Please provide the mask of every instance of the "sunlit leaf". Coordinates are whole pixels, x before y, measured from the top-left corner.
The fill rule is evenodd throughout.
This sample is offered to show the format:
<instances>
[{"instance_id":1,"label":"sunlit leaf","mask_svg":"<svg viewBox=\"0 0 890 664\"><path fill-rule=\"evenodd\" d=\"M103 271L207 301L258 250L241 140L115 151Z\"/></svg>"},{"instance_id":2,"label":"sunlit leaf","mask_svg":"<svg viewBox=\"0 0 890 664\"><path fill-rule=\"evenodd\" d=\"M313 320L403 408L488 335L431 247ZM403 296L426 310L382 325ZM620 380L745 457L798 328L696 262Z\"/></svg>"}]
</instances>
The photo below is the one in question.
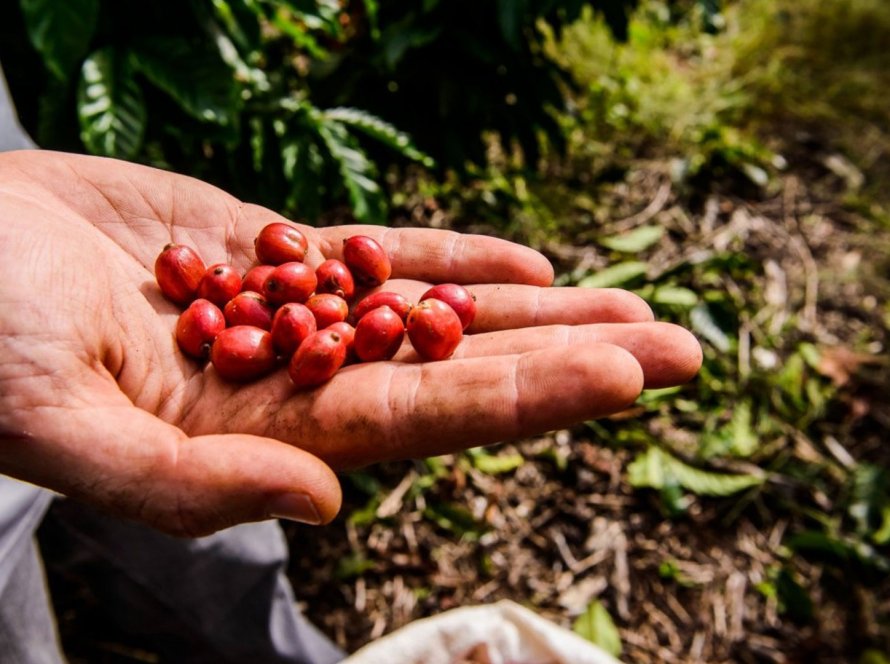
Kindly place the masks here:
<instances>
[{"instance_id":1,"label":"sunlit leaf","mask_svg":"<svg viewBox=\"0 0 890 664\"><path fill-rule=\"evenodd\" d=\"M440 527L460 537L472 540L478 539L485 530L484 526L475 519L470 511L463 504L440 501L430 501L423 513L424 517L430 520Z\"/></svg>"},{"instance_id":2,"label":"sunlit leaf","mask_svg":"<svg viewBox=\"0 0 890 664\"><path fill-rule=\"evenodd\" d=\"M687 288L675 286L660 286L655 289L651 297L652 302L655 304L680 307L693 307L699 303L699 296L693 291Z\"/></svg>"},{"instance_id":3,"label":"sunlit leaf","mask_svg":"<svg viewBox=\"0 0 890 664\"><path fill-rule=\"evenodd\" d=\"M617 264L604 269L580 280L577 285L586 288L603 288L625 286L633 282L637 281L647 273L647 266L644 262L631 261Z\"/></svg>"},{"instance_id":4,"label":"sunlit leaf","mask_svg":"<svg viewBox=\"0 0 890 664\"><path fill-rule=\"evenodd\" d=\"M333 108L323 112L323 116L329 120L334 120L352 128L357 129L408 158L423 164L427 167L432 167L436 164L430 157L416 148L407 134L398 130L394 126L367 112L352 108Z\"/></svg>"},{"instance_id":5,"label":"sunlit leaf","mask_svg":"<svg viewBox=\"0 0 890 664\"><path fill-rule=\"evenodd\" d=\"M587 640L598 646L613 656L619 656L622 651L622 644L619 632L610 614L600 601L595 600L590 603L585 611L573 623L573 631Z\"/></svg>"},{"instance_id":6,"label":"sunlit leaf","mask_svg":"<svg viewBox=\"0 0 890 664\"><path fill-rule=\"evenodd\" d=\"M507 453L495 454L491 454L481 449L475 448L468 451L468 455L474 467L484 473L492 475L496 475L511 472L522 466L525 461L524 457L517 452L511 454Z\"/></svg>"},{"instance_id":7,"label":"sunlit leaf","mask_svg":"<svg viewBox=\"0 0 890 664\"><path fill-rule=\"evenodd\" d=\"M146 110L142 90L133 77L133 72L127 53L108 47L90 55L83 63L78 89L78 115L83 143L92 154L120 158L132 158L140 149L146 124Z\"/></svg>"},{"instance_id":8,"label":"sunlit leaf","mask_svg":"<svg viewBox=\"0 0 890 664\"><path fill-rule=\"evenodd\" d=\"M712 344L715 348L721 352L728 352L732 346L732 342L726 332L721 328L711 310L706 304L701 304L693 308L690 314L690 322L693 330L700 334Z\"/></svg>"},{"instance_id":9,"label":"sunlit leaf","mask_svg":"<svg viewBox=\"0 0 890 664\"><path fill-rule=\"evenodd\" d=\"M319 134L333 160L336 164L342 179L342 183L347 192L353 213L358 220L373 223L381 223L385 222L386 202L381 188L376 180L377 176L376 169L373 163L361 149L354 137L349 134L344 125L334 121L327 121L319 126Z\"/></svg>"},{"instance_id":10,"label":"sunlit leaf","mask_svg":"<svg viewBox=\"0 0 890 664\"><path fill-rule=\"evenodd\" d=\"M763 483L765 478L760 476L721 473L703 470L689 465L670 455L659 447L650 447L647 451L639 455L628 467L628 479L631 485L637 488L651 488L660 490L673 481L694 494L716 496L728 496Z\"/></svg>"},{"instance_id":11,"label":"sunlit leaf","mask_svg":"<svg viewBox=\"0 0 890 664\"><path fill-rule=\"evenodd\" d=\"M600 244L615 251L630 253L638 253L647 249L660 241L664 234L664 230L663 226L652 225L648 226L642 226L626 233L612 236L599 240Z\"/></svg>"}]
</instances>

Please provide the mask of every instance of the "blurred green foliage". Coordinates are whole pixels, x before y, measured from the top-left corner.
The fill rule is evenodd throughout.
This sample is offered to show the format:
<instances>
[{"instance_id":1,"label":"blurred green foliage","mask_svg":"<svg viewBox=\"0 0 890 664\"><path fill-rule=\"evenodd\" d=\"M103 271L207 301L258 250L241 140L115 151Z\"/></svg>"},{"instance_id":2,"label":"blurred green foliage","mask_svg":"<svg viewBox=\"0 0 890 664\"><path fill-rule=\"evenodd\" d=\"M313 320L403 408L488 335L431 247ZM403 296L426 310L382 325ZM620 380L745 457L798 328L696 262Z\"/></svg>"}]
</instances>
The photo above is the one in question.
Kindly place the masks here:
<instances>
[{"instance_id":1,"label":"blurred green foliage","mask_svg":"<svg viewBox=\"0 0 890 664\"><path fill-rule=\"evenodd\" d=\"M4 5L1 58L17 63L11 81L20 105L28 110L32 100L22 100L22 88L37 97L32 131L41 146L136 160L188 173L217 184L242 197L316 221L322 212L346 201L359 221L385 222L389 203L382 175L389 166L413 162L463 171L467 164L485 162L484 132L496 131L506 145L518 144L534 165L544 135L557 145L563 138L553 112L562 109L565 72L541 51L540 21L557 28L574 20L586 5L601 7L620 33L633 0L545 0L485 3L427 1L419 3L367 0L239 0L136 2L22 0ZM417 136L426 153L416 149L405 130Z\"/></svg>"}]
</instances>

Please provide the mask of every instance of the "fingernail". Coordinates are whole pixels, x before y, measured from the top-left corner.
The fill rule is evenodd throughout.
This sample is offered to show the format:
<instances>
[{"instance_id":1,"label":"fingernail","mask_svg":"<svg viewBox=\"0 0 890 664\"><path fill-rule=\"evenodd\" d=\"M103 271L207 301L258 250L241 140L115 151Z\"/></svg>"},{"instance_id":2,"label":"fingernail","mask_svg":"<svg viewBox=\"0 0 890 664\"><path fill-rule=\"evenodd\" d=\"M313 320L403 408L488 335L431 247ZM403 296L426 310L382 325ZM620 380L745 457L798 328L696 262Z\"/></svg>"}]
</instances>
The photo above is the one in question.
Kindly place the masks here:
<instances>
[{"instance_id":1,"label":"fingernail","mask_svg":"<svg viewBox=\"0 0 890 664\"><path fill-rule=\"evenodd\" d=\"M271 517L285 519L315 525L319 525L322 521L312 500L308 495L300 493L279 494L269 502L267 508Z\"/></svg>"}]
</instances>

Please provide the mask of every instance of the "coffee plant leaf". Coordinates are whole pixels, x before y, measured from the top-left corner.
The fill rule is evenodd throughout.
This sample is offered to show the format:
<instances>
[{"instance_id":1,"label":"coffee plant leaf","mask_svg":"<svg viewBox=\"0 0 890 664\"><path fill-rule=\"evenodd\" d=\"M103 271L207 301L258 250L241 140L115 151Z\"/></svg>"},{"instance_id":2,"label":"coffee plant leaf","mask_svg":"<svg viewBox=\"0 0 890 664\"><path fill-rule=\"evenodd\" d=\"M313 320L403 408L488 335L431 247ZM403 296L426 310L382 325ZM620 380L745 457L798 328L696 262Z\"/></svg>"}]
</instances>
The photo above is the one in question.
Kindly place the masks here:
<instances>
[{"instance_id":1,"label":"coffee plant leaf","mask_svg":"<svg viewBox=\"0 0 890 664\"><path fill-rule=\"evenodd\" d=\"M67 79L87 52L98 22L99 0L68 0L61 2L50 0L21 0L21 7L29 39L34 47L40 54L46 67L58 78Z\"/></svg>"},{"instance_id":2,"label":"coffee plant leaf","mask_svg":"<svg viewBox=\"0 0 890 664\"><path fill-rule=\"evenodd\" d=\"M112 47L107 47L89 55L83 62L79 84L77 109L82 141L90 152L97 155L127 159L133 158L140 150L146 125L147 114L142 90L133 77L133 71L127 54Z\"/></svg>"},{"instance_id":3,"label":"coffee plant leaf","mask_svg":"<svg viewBox=\"0 0 890 664\"><path fill-rule=\"evenodd\" d=\"M574 632L614 656L619 656L622 651L622 644L619 632L609 612L599 600L593 600L584 611L575 621L572 628Z\"/></svg>"}]
</instances>

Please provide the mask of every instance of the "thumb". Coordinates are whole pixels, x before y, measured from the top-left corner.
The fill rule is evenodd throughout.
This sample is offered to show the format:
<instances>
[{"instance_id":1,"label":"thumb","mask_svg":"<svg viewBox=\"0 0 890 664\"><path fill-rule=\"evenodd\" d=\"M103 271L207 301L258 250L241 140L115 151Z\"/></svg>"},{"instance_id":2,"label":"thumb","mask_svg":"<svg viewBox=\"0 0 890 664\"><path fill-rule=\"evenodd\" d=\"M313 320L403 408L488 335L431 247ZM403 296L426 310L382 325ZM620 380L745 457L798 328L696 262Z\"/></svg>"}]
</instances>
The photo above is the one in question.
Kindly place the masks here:
<instances>
[{"instance_id":1,"label":"thumb","mask_svg":"<svg viewBox=\"0 0 890 664\"><path fill-rule=\"evenodd\" d=\"M181 445L175 468L168 476L163 488L171 500L163 500L168 504L175 504L177 512L173 519L166 515L165 520L186 535L201 534L244 522L281 518L317 525L330 522L339 511L342 500L341 488L333 470L313 454L276 440L252 435L226 434L187 438ZM164 524L154 524L162 529Z\"/></svg>"},{"instance_id":2,"label":"thumb","mask_svg":"<svg viewBox=\"0 0 890 664\"><path fill-rule=\"evenodd\" d=\"M59 492L174 535L197 537L240 523L279 517L315 524L331 522L341 506L342 494L336 475L324 462L307 452L273 439L240 434L206 435L190 438L179 429L130 404L111 398L115 403L80 405L76 408L49 409L35 422L21 423L18 444L0 446L0 469L9 474Z\"/></svg>"}]
</instances>

